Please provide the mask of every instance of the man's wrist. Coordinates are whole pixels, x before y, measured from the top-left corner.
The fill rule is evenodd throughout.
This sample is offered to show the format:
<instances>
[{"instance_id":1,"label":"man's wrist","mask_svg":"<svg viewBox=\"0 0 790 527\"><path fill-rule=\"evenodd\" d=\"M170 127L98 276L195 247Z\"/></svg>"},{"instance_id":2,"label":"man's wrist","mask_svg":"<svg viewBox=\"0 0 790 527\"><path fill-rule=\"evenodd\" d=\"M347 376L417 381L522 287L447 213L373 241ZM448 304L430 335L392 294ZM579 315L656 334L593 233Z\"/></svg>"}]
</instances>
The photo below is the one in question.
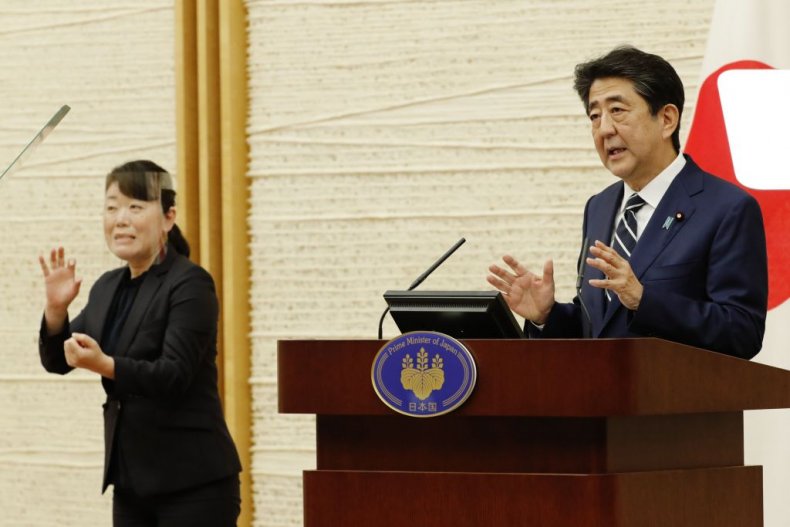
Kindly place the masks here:
<instances>
[{"instance_id":1,"label":"man's wrist","mask_svg":"<svg viewBox=\"0 0 790 527\"><path fill-rule=\"evenodd\" d=\"M546 323L549 317L554 306L555 302L552 302L550 306L545 310L541 313L540 317L530 320L536 326L542 328Z\"/></svg>"}]
</instances>

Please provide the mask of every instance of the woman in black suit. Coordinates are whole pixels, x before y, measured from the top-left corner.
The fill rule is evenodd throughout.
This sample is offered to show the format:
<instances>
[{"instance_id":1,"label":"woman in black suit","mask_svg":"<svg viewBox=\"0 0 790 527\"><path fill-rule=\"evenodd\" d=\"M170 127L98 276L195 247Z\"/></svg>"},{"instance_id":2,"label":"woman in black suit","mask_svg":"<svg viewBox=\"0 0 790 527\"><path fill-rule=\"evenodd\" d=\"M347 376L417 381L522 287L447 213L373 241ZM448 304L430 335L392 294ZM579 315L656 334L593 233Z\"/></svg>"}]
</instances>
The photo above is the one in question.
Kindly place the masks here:
<instances>
[{"instance_id":1,"label":"woman in black suit","mask_svg":"<svg viewBox=\"0 0 790 527\"><path fill-rule=\"evenodd\" d=\"M79 367L99 374L108 399L104 405L105 464L103 490L114 485L113 518L114 526L234 526L240 511L239 484L240 461L223 417L217 386L216 349L218 303L211 275L187 259L189 247L175 224L175 194L170 174L151 161L132 161L114 169L105 180L104 232L108 248L127 265L103 274L92 287L86 307L71 321L66 310L79 292L81 281L75 274L76 261L65 258L63 247L51 251L49 260L39 258L45 281L47 299L38 346L43 367L49 372L63 374Z\"/></svg>"}]
</instances>

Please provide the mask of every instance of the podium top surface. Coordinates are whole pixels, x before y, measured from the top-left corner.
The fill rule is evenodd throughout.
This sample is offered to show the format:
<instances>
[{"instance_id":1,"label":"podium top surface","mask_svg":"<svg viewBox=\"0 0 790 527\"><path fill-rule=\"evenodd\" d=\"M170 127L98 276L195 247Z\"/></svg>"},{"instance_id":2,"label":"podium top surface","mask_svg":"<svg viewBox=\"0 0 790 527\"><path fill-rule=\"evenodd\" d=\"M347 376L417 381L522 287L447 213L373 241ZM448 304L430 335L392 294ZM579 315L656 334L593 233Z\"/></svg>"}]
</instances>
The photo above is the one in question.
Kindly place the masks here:
<instances>
[{"instance_id":1,"label":"podium top surface","mask_svg":"<svg viewBox=\"0 0 790 527\"><path fill-rule=\"evenodd\" d=\"M476 359L478 373L477 386L468 400L454 415L591 417L723 412L790 407L790 371L764 365L659 339L627 339L462 340ZM371 368L376 353L388 341L380 340L280 340L278 344L278 395L280 412L334 415L389 415L394 413L379 400L371 385Z\"/></svg>"}]
</instances>

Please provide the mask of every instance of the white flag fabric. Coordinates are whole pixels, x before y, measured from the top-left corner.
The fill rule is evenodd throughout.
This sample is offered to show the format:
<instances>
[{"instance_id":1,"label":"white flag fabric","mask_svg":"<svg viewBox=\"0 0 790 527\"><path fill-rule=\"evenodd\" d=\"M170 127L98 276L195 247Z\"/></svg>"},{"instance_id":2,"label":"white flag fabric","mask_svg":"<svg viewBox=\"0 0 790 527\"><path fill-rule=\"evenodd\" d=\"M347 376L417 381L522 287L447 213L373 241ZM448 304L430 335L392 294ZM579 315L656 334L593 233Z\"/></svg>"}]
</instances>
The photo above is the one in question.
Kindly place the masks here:
<instances>
[{"instance_id":1,"label":"white flag fabric","mask_svg":"<svg viewBox=\"0 0 790 527\"><path fill-rule=\"evenodd\" d=\"M769 265L769 309L763 348L754 361L790 370L790 217L790 0L716 0L702 74L703 80L693 121L685 149L704 169L739 185L753 195L760 203L765 222ZM790 501L786 498L790 483L790 410L770 410L745 413L745 464L763 465L765 527L790 527Z\"/></svg>"}]
</instances>

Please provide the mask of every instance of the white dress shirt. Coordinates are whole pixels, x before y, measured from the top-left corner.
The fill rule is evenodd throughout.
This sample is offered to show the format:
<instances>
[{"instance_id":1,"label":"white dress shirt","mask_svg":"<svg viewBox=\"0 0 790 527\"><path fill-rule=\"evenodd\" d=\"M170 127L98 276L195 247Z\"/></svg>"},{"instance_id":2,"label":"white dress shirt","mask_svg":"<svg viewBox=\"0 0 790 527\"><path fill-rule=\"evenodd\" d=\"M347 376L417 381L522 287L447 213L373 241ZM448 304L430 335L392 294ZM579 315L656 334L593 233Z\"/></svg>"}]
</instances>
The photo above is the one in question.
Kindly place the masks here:
<instances>
[{"instance_id":1,"label":"white dress shirt","mask_svg":"<svg viewBox=\"0 0 790 527\"><path fill-rule=\"evenodd\" d=\"M658 205L674 179L678 175L685 165L686 161L683 155L679 154L667 167L645 186L642 190L637 193L646 203L636 212L637 228L636 239L638 240L656 209ZM620 205L618 214L616 214L612 231L613 235L610 245L612 245L614 240L614 235L617 225L621 218L628 199L635 191L625 182L623 198Z\"/></svg>"}]
</instances>

